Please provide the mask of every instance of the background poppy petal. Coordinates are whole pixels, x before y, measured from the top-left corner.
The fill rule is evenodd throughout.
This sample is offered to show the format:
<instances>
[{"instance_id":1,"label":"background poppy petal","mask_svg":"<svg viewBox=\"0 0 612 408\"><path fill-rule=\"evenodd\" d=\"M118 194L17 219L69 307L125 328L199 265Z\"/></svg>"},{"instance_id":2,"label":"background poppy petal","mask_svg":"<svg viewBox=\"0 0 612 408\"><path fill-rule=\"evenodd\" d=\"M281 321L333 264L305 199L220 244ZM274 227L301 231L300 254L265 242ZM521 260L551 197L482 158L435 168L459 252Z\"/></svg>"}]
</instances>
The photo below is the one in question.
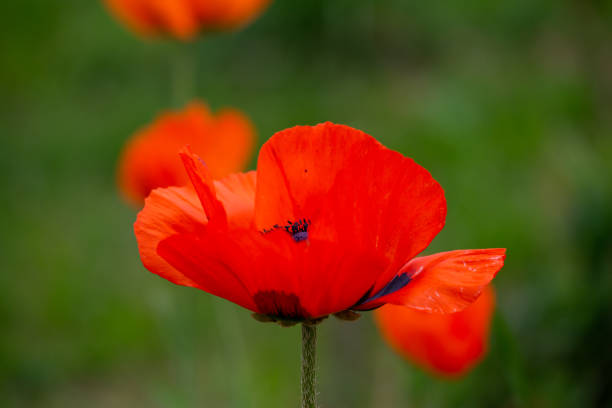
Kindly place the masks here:
<instances>
[{"instance_id":1,"label":"background poppy petal","mask_svg":"<svg viewBox=\"0 0 612 408\"><path fill-rule=\"evenodd\" d=\"M134 30L144 35L168 34L183 40L192 39L199 31L210 31L238 26L247 23L254 18L269 4L271 0L106 0L109 9L121 20Z\"/></svg>"},{"instance_id":2,"label":"background poppy petal","mask_svg":"<svg viewBox=\"0 0 612 408\"><path fill-rule=\"evenodd\" d=\"M180 39L188 39L194 36L197 32L199 28L199 23L193 9L189 1L181 0L175 0L171 1L165 0L148 0L152 11L155 15L157 20L164 29L166 31Z\"/></svg>"},{"instance_id":3,"label":"background poppy petal","mask_svg":"<svg viewBox=\"0 0 612 408\"><path fill-rule=\"evenodd\" d=\"M110 11L120 20L129 27L135 31L144 35L152 35L156 33L157 29L157 22L146 3L144 0L105 0L105 2Z\"/></svg>"},{"instance_id":4,"label":"background poppy petal","mask_svg":"<svg viewBox=\"0 0 612 408\"><path fill-rule=\"evenodd\" d=\"M248 22L257 16L272 0L234 0L234 1L227 3L219 20L220 24L233 26L243 24Z\"/></svg>"},{"instance_id":5,"label":"background poppy petal","mask_svg":"<svg viewBox=\"0 0 612 408\"><path fill-rule=\"evenodd\" d=\"M374 312L375 320L385 339L399 354L432 372L445 376L455 376L463 374L480 361L486 352L491 321L495 305L495 298L493 289L488 285L477 300L465 309L457 313L439 314L434 314L395 305L385 305Z\"/></svg>"},{"instance_id":6,"label":"background poppy petal","mask_svg":"<svg viewBox=\"0 0 612 408\"><path fill-rule=\"evenodd\" d=\"M180 149L187 145L200 157L204 160L213 178L218 179L242 170L248 162L252 151L255 137L254 127L245 115L234 109L224 109L213 115L204 103L196 101L191 103L181 111L163 113L150 125L137 132L126 144L122 152L118 168L118 182L123 195L139 207L153 188L188 185L189 179L178 153Z\"/></svg>"},{"instance_id":7,"label":"background poppy petal","mask_svg":"<svg viewBox=\"0 0 612 408\"><path fill-rule=\"evenodd\" d=\"M247 116L239 110L231 108L226 108L218 111L213 119L212 123L208 126L211 137L206 141L206 145L201 146L197 143L192 146L195 152L203 158L211 170L212 175L216 179L245 168L251 159L254 147L256 136L256 131L254 126Z\"/></svg>"},{"instance_id":8,"label":"background poppy petal","mask_svg":"<svg viewBox=\"0 0 612 408\"><path fill-rule=\"evenodd\" d=\"M506 250L501 248L495 249L461 250L445 252L413 259L404 266L397 275L398 277L407 276L409 282L399 289L379 297L375 295L373 299L361 305L357 309L369 309L387 303L406 306L427 312L450 313L460 311L476 300L484 287L488 284L503 266Z\"/></svg>"}]
</instances>

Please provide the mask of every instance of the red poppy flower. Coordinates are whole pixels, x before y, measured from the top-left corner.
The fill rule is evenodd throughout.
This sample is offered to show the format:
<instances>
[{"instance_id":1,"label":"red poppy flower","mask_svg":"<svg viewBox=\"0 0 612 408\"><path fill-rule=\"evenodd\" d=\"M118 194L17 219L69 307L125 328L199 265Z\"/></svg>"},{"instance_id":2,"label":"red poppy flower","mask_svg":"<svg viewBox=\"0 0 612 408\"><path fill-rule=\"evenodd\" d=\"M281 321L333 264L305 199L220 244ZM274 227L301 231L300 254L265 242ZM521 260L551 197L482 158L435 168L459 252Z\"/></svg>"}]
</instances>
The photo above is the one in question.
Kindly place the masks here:
<instances>
[{"instance_id":1,"label":"red poppy flower","mask_svg":"<svg viewBox=\"0 0 612 408\"><path fill-rule=\"evenodd\" d=\"M242 113L234 109L224 109L213 116L207 107L202 102L193 102L182 111L162 113L153 123L137 133L126 145L120 157L118 173L118 183L123 194L135 204L142 205L144 198L155 188L189 184L189 178L177 153L181 148L187 144L207 162L209 170L214 178L219 178L234 172L241 171L247 163L252 151L254 140L254 129L249 119Z\"/></svg>"},{"instance_id":2,"label":"red poppy flower","mask_svg":"<svg viewBox=\"0 0 612 408\"><path fill-rule=\"evenodd\" d=\"M185 150L181 155L193 187L157 189L148 197L134 227L143 264L151 271L177 284L195 287L238 304L270 319L295 321L319 319L329 314L353 310L368 310L388 302L426 310L457 311L473 302L503 264L503 250L484 250L478 259L449 257L428 262L409 262L428 245L445 224L446 206L443 190L427 171L412 160L384 147L369 135L346 126L325 123L314 127L299 126L276 133L261 149L256 173L237 174L215 182L209 169L195 154Z\"/></svg>"},{"instance_id":3,"label":"red poppy flower","mask_svg":"<svg viewBox=\"0 0 612 408\"><path fill-rule=\"evenodd\" d=\"M402 356L435 373L444 376L457 376L463 374L480 361L487 350L489 331L495 303L494 291L488 286L473 304L460 312L447 314L434 314L394 305L386 305L375 311L375 319L385 338Z\"/></svg>"},{"instance_id":4,"label":"red poppy flower","mask_svg":"<svg viewBox=\"0 0 612 408\"><path fill-rule=\"evenodd\" d=\"M231 28L245 24L255 17L269 4L270 0L105 0L110 11L130 28L143 35L150 36L165 34L184 40L192 39L199 31L211 31Z\"/></svg>"}]
</instances>

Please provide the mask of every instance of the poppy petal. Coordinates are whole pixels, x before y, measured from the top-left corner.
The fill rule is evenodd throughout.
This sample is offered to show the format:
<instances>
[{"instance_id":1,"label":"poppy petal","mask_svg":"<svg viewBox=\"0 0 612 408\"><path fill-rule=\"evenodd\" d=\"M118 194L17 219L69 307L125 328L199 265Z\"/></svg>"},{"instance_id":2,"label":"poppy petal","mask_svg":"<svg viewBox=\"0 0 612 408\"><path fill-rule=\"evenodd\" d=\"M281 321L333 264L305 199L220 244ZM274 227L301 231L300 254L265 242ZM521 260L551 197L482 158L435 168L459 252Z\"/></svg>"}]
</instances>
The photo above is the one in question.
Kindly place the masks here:
<instances>
[{"instance_id":1,"label":"poppy petal","mask_svg":"<svg viewBox=\"0 0 612 408\"><path fill-rule=\"evenodd\" d=\"M256 171L252 171L245 173L238 173L230 175L220 180L214 181L217 199L222 203L227 215L229 224L234 228L247 228L252 226L254 221L254 209L256 178Z\"/></svg>"},{"instance_id":2,"label":"poppy petal","mask_svg":"<svg viewBox=\"0 0 612 408\"><path fill-rule=\"evenodd\" d=\"M235 109L230 108L226 108L219 111L209 125L207 126L206 133L211 135L202 146L195 144L192 147L196 153L202 152L201 156L205 161L211 170L213 177L216 179L246 167L251 157L254 146L256 132L254 126L245 114Z\"/></svg>"},{"instance_id":3,"label":"poppy petal","mask_svg":"<svg viewBox=\"0 0 612 408\"><path fill-rule=\"evenodd\" d=\"M198 287L209 293L230 300L258 313L274 315L287 314L281 317L294 318L311 318L311 313L302 306L298 296L301 285L301 274L296 270L301 264L292 262L296 259L296 246L289 234L279 230L264 234L251 229L233 230L220 230L211 228L201 233L175 235L162 241L158 247L158 252L166 261L198 284ZM292 315L297 311L301 311L301 316ZM274 307L275 302L283 303Z\"/></svg>"},{"instance_id":4,"label":"poppy petal","mask_svg":"<svg viewBox=\"0 0 612 408\"><path fill-rule=\"evenodd\" d=\"M211 225L215 225L222 228L227 226L227 215L222 203L217 199L215 186L212 179L210 172L204 162L198 156L194 154L188 149L181 151L180 155L193 186L197 193L205 213Z\"/></svg>"},{"instance_id":5,"label":"poppy petal","mask_svg":"<svg viewBox=\"0 0 612 408\"><path fill-rule=\"evenodd\" d=\"M251 20L259 14L267 4L269 4L271 0L236 0L227 7L225 8L222 21L226 24L231 25L236 25L243 24Z\"/></svg>"},{"instance_id":6,"label":"poppy petal","mask_svg":"<svg viewBox=\"0 0 612 408\"><path fill-rule=\"evenodd\" d=\"M503 266L506 249L496 249L460 250L445 252L423 257L416 258L407 263L390 283L391 289L387 287L354 309L365 310L377 307L386 303L401 305L424 311L440 313L450 313L462 310L477 299L483 289L493 278Z\"/></svg>"},{"instance_id":7,"label":"poppy petal","mask_svg":"<svg viewBox=\"0 0 612 408\"><path fill-rule=\"evenodd\" d=\"M167 263L157 252L157 247L161 241L171 236L183 233L188 234L203 231L208 222L197 194L191 187L172 187L163 189L155 189L146 200L143 210L139 213L134 228L143 264L150 271L176 284L193 287L199 285ZM230 225L239 227L252 224L255 188L255 171L243 174L236 174L214 182L218 199L227 211L228 221Z\"/></svg>"},{"instance_id":8,"label":"poppy petal","mask_svg":"<svg viewBox=\"0 0 612 408\"><path fill-rule=\"evenodd\" d=\"M248 289L236 274L236 264L247 262L249 258L238 252L234 252L232 257L227 257L227 251L236 251L228 243L227 234L218 234L213 230L207 233L199 234L177 234L165 239L158 244L157 251L160 257L197 284L198 288L216 296L221 297L255 312L259 312Z\"/></svg>"},{"instance_id":9,"label":"poppy petal","mask_svg":"<svg viewBox=\"0 0 612 408\"><path fill-rule=\"evenodd\" d=\"M203 229L207 222L206 217L203 211L197 195L193 189L186 187L171 187L167 188L154 190L145 201L145 205L143 209L138 215L134 228L143 265L150 271L176 284L193 287L198 285L171 266L157 254L157 246L164 238L180 233L190 233Z\"/></svg>"},{"instance_id":10,"label":"poppy petal","mask_svg":"<svg viewBox=\"0 0 612 408\"><path fill-rule=\"evenodd\" d=\"M146 4L141 0L105 0L105 3L111 12L121 21L135 31L145 35L153 35L156 31L156 25L157 23Z\"/></svg>"},{"instance_id":11,"label":"poppy petal","mask_svg":"<svg viewBox=\"0 0 612 408\"><path fill-rule=\"evenodd\" d=\"M271 0L128 0L106 0L109 9L121 20L129 26L144 35L169 34L184 40L191 39L199 31L207 31L238 26L246 23L256 17Z\"/></svg>"},{"instance_id":12,"label":"poppy petal","mask_svg":"<svg viewBox=\"0 0 612 408\"><path fill-rule=\"evenodd\" d=\"M380 272L372 292L374 293L388 284L402 266L425 249L444 226L447 208L443 190L428 171L409 158L378 144L369 151L356 152L359 156L350 158L337 175L333 186L329 193L330 200L326 204L334 210L325 213L321 224L335 225L333 229L339 235L335 238L340 242L360 238L359 245L368 248L374 248L379 253L384 254L390 262L385 270ZM313 224L313 236L316 232L317 226Z\"/></svg>"},{"instance_id":13,"label":"poppy petal","mask_svg":"<svg viewBox=\"0 0 612 408\"><path fill-rule=\"evenodd\" d=\"M349 248L332 242L321 240L309 240L308 245L303 248L302 258L297 260L298 266L293 269L302 276L299 293L303 306L312 313L313 317L320 317L349 309L374 285L377 274L372 272L383 270L387 264L387 260L374 252L354 247Z\"/></svg>"},{"instance_id":14,"label":"poppy petal","mask_svg":"<svg viewBox=\"0 0 612 408\"><path fill-rule=\"evenodd\" d=\"M198 22L192 6L188 2L180 0L169 1L167 0L148 0L152 11L155 15L157 20L161 23L162 27L170 33L180 39L189 39L197 33L198 29Z\"/></svg>"},{"instance_id":15,"label":"poppy petal","mask_svg":"<svg viewBox=\"0 0 612 408\"><path fill-rule=\"evenodd\" d=\"M346 126L325 123L317 126L298 126L281 131L272 136L261 148L257 165L259 182L257 187L256 202L256 225L261 231L279 222L300 219L305 216L314 217L313 210L319 210L313 205L320 201L331 188L337 174L346 163L352 151L378 144L375 140L364 133Z\"/></svg>"},{"instance_id":16,"label":"poppy petal","mask_svg":"<svg viewBox=\"0 0 612 408\"><path fill-rule=\"evenodd\" d=\"M457 376L463 374L481 360L487 350L490 326L495 304L494 290L488 285L477 300L467 308L457 313L439 314L433 314L397 305L386 305L378 309L374 313L375 320L383 335L393 348L403 356L430 371L445 376Z\"/></svg>"},{"instance_id":17,"label":"poppy petal","mask_svg":"<svg viewBox=\"0 0 612 408\"><path fill-rule=\"evenodd\" d=\"M383 146L369 135L347 126L325 123L313 127L299 126L275 134L261 149L258 162L258 181L255 208L256 225L260 229L268 228L276 223L305 218L312 220L308 236L341 243L347 247L370 248L372 252L384 255L390 261L386 268L370 271L377 277L372 291L378 291L391 280L401 266L424 249L443 227L446 213L446 204L442 188L427 171L412 160Z\"/></svg>"}]
</instances>

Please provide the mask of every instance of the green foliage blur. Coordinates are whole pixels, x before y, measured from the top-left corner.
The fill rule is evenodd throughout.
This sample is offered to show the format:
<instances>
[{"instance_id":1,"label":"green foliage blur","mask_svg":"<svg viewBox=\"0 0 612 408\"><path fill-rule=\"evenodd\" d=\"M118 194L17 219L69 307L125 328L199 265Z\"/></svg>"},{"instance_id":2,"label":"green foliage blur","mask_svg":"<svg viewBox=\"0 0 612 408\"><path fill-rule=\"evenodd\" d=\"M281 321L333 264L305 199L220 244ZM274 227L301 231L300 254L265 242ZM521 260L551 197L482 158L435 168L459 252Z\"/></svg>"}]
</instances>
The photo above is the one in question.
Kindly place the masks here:
<instances>
[{"instance_id":1,"label":"green foliage blur","mask_svg":"<svg viewBox=\"0 0 612 408\"><path fill-rule=\"evenodd\" d=\"M507 264L495 280L499 303L487 359L460 382L436 379L400 359L382 341L369 315L352 324L330 319L320 327L320 399L322 407L612 407L612 194L612 1L602 0L430 1L386 0L277 0L262 17L240 32L210 34L191 44L138 38L118 24L98 1L69 0L4 2L0 52L0 226L0 407L282 407L299 405L299 329L258 323L237 306L192 289L175 286L146 271L141 265L132 230L136 210L120 200L115 183L116 158L126 138L164 109L183 106L191 97L203 97L214 109L234 105L249 114L257 127L261 144L276 131L298 124L314 124L328 120L362 129L426 167L444 187L448 202L447 226L426 252L465 248L508 247Z\"/></svg>"}]
</instances>

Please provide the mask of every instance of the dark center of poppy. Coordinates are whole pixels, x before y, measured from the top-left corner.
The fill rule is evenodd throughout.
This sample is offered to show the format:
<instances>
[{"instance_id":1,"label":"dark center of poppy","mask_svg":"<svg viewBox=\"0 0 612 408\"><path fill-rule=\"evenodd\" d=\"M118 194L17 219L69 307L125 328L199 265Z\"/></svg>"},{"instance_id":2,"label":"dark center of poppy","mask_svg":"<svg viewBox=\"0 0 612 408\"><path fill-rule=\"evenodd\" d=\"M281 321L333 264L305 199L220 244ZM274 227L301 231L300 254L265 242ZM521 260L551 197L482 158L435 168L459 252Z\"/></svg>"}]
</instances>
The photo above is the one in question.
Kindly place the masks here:
<instances>
[{"instance_id":1,"label":"dark center of poppy","mask_svg":"<svg viewBox=\"0 0 612 408\"><path fill-rule=\"evenodd\" d=\"M270 229L264 229L262 233L268 233L277 229L283 229L292 236L295 242L299 242L304 241L308 239L308 229L311 223L311 221L305 218L294 222L290 220L287 221L287 224L281 226L281 225L276 224Z\"/></svg>"},{"instance_id":2,"label":"dark center of poppy","mask_svg":"<svg viewBox=\"0 0 612 408\"><path fill-rule=\"evenodd\" d=\"M282 292L283 291L268 290L270 291L259 291L252 297L261 314L283 319L301 320L310 318L310 316L302 306L299 299L295 294Z\"/></svg>"}]
</instances>

